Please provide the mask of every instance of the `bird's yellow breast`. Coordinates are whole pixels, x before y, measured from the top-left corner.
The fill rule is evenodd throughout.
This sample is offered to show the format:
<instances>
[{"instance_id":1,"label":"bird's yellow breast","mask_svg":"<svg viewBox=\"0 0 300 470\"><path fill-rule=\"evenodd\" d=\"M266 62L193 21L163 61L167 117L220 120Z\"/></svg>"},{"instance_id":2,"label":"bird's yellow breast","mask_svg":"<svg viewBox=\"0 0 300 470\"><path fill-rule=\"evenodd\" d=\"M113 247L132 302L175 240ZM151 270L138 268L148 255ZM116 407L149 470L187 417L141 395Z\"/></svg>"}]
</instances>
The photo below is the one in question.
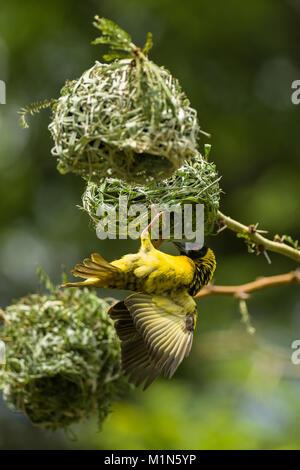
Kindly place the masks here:
<instances>
[{"instance_id":1,"label":"bird's yellow breast","mask_svg":"<svg viewBox=\"0 0 300 470\"><path fill-rule=\"evenodd\" d=\"M162 252L155 249L149 239L144 239L138 253L126 255L119 260L113 261L111 264L121 269L126 275L128 279L128 283L132 286L135 281L137 287L145 292L150 293L154 292L159 293L183 288L189 285L192 281L194 274L195 266L192 260L185 256L173 256Z\"/></svg>"}]
</instances>

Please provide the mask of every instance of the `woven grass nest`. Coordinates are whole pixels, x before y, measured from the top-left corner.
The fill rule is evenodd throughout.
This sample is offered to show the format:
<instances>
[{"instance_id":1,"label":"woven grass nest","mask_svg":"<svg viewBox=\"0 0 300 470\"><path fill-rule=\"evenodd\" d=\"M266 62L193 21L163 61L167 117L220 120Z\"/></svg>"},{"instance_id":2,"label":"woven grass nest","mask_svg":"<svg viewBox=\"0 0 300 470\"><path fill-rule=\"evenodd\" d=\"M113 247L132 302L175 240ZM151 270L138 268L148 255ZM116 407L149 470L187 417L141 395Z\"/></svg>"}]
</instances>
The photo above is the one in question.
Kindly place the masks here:
<instances>
[{"instance_id":1,"label":"woven grass nest","mask_svg":"<svg viewBox=\"0 0 300 470\"><path fill-rule=\"evenodd\" d=\"M6 364L0 385L5 399L11 406L24 412L34 424L53 430L78 422L98 411L100 424L110 410L111 401L129 386L120 369L120 348L113 324L106 312L109 305L105 300L98 298L94 290L82 289L71 289L61 290L53 286L44 273L42 276L47 285L47 291L43 294L31 294L8 307L2 315L4 322L0 328L0 338L7 338L6 355Z\"/></svg>"},{"instance_id":2,"label":"woven grass nest","mask_svg":"<svg viewBox=\"0 0 300 470\"><path fill-rule=\"evenodd\" d=\"M148 208L148 214L145 215L150 220L151 205L163 205L166 210L175 205L191 204L193 207L197 204L204 204L204 227L205 235L209 235L213 232L217 216L221 191L219 184L220 176L219 178L214 163L208 161L209 150L210 146L207 146L207 153L204 158L198 151L190 161L186 161L170 178L160 182L153 182L147 185L131 185L119 179L113 178L104 178L100 184L89 182L83 195L82 200L82 209L86 211L90 217L93 226L96 228L101 219L97 214L97 210L100 204L104 209L109 206L115 208L117 215L116 225L117 231L117 235L119 235L119 220L118 216L119 206L119 196L126 196L128 200L128 207L132 204L142 204ZM173 239L173 226L171 220L171 228L170 239ZM128 216L128 222L131 222L135 217ZM196 227L193 219L193 229ZM162 234L160 225L160 235Z\"/></svg>"},{"instance_id":3,"label":"woven grass nest","mask_svg":"<svg viewBox=\"0 0 300 470\"><path fill-rule=\"evenodd\" d=\"M148 59L147 53L152 44L150 35L143 51L136 47L128 34L112 22L101 18L96 18L95 26L101 30L102 36L93 42L111 45L112 53L105 57L113 62L105 63L97 62L78 79L67 83L62 90L60 98L54 102L52 120L49 126L54 142L52 153L58 160L58 168L62 173L73 172L96 182L105 177L113 177L136 183L141 183L164 179L170 175L195 153L199 128L196 111L191 107L177 80L166 69L158 66Z\"/></svg>"}]
</instances>

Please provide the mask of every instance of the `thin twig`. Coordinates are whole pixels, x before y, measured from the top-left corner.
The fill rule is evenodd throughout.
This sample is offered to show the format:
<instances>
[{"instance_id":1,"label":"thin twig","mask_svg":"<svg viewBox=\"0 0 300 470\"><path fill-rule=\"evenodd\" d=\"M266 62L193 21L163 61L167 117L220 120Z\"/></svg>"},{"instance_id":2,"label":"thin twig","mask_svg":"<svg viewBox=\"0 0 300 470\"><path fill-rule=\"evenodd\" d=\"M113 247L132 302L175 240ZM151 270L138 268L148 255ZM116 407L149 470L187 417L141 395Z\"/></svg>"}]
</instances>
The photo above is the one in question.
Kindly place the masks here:
<instances>
[{"instance_id":1,"label":"thin twig","mask_svg":"<svg viewBox=\"0 0 300 470\"><path fill-rule=\"evenodd\" d=\"M210 284L199 291L194 298L196 299L207 296L212 295L232 295L240 299L246 299L250 293L254 291L263 289L267 287L296 283L300 283L300 270L296 270L285 274L278 275L267 277L263 277L259 278L254 281L245 284L232 286L217 286Z\"/></svg>"}]
</instances>

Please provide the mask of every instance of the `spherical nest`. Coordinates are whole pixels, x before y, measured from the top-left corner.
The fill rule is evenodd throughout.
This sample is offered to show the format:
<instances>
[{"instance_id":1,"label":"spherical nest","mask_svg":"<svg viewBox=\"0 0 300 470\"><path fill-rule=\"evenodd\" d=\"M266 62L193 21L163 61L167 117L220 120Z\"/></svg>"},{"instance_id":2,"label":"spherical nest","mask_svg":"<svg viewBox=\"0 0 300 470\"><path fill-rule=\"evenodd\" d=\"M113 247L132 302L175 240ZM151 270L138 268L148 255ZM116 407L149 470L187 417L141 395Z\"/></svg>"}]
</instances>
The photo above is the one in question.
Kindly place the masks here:
<instances>
[{"instance_id":1,"label":"spherical nest","mask_svg":"<svg viewBox=\"0 0 300 470\"><path fill-rule=\"evenodd\" d=\"M45 276L48 291L44 294L31 294L8 307L3 315L4 323L0 329L0 337L7 339L6 356L6 364L0 385L5 399L10 405L24 412L34 424L53 430L81 421L93 413L98 411L100 424L110 410L111 401L127 388L127 382L120 372L120 348L113 324L106 313L109 305L106 301L99 298L93 290L75 288L62 290L53 286Z\"/></svg>"},{"instance_id":2,"label":"spherical nest","mask_svg":"<svg viewBox=\"0 0 300 470\"><path fill-rule=\"evenodd\" d=\"M189 162L185 161L182 167L177 170L170 178L160 182L153 182L147 185L131 185L119 179L113 178L104 178L100 184L89 182L83 195L82 200L82 209L86 211L89 215L95 229L101 219L97 214L98 206L102 206L104 210L109 207L113 207L117 213L116 222L117 235L120 235L119 230L119 196L126 196L128 200L128 207L132 204L142 204L148 208L148 213L145 214L146 218L150 221L151 205L163 205L165 209L170 208L175 205L191 204L193 207L197 204L204 204L204 227L205 235L209 235L213 232L215 224L218 218L217 213L219 206L219 202L221 191L219 184L219 178L214 164L208 161L207 157L202 157L198 151ZM171 240L174 233L171 220ZM132 217L128 216L128 222L131 222L136 216ZM195 229L195 221L193 218L193 229ZM109 227L105 228L109 233ZM144 219L142 213L140 218ZM160 235L162 234L160 226ZM126 233L122 235L129 235Z\"/></svg>"},{"instance_id":3,"label":"spherical nest","mask_svg":"<svg viewBox=\"0 0 300 470\"><path fill-rule=\"evenodd\" d=\"M102 177L116 177L130 182L141 183L164 179L169 176L194 154L199 130L196 111L191 107L177 80L165 69L154 64L142 53L134 58L117 60L109 64L97 62L77 80L66 83L59 98L54 105L52 120L49 126L54 142L52 153L58 160L58 168L61 173L74 172L97 183Z\"/></svg>"}]
</instances>

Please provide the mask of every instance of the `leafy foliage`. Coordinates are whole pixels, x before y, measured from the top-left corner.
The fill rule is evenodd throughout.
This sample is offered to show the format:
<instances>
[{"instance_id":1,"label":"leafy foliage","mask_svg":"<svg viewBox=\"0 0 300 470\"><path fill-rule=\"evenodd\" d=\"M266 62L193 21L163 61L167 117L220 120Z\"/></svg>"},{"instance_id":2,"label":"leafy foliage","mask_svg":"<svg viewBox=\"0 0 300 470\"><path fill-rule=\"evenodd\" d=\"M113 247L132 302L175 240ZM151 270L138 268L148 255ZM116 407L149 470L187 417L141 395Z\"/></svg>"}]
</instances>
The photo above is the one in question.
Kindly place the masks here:
<instances>
[{"instance_id":1,"label":"leafy foliage","mask_svg":"<svg viewBox=\"0 0 300 470\"><path fill-rule=\"evenodd\" d=\"M93 41L93 44L108 44L113 51L119 50L124 52L131 53L135 46L132 42L131 36L117 25L110 19L100 18L99 16L95 16L95 20L93 24L96 28L100 30L102 34L101 37L97 38Z\"/></svg>"},{"instance_id":2,"label":"leafy foliage","mask_svg":"<svg viewBox=\"0 0 300 470\"><path fill-rule=\"evenodd\" d=\"M283 235L281 238L282 241L284 242L288 242L293 248L298 249L299 249L299 244L298 240L294 240L290 235Z\"/></svg>"}]
</instances>

